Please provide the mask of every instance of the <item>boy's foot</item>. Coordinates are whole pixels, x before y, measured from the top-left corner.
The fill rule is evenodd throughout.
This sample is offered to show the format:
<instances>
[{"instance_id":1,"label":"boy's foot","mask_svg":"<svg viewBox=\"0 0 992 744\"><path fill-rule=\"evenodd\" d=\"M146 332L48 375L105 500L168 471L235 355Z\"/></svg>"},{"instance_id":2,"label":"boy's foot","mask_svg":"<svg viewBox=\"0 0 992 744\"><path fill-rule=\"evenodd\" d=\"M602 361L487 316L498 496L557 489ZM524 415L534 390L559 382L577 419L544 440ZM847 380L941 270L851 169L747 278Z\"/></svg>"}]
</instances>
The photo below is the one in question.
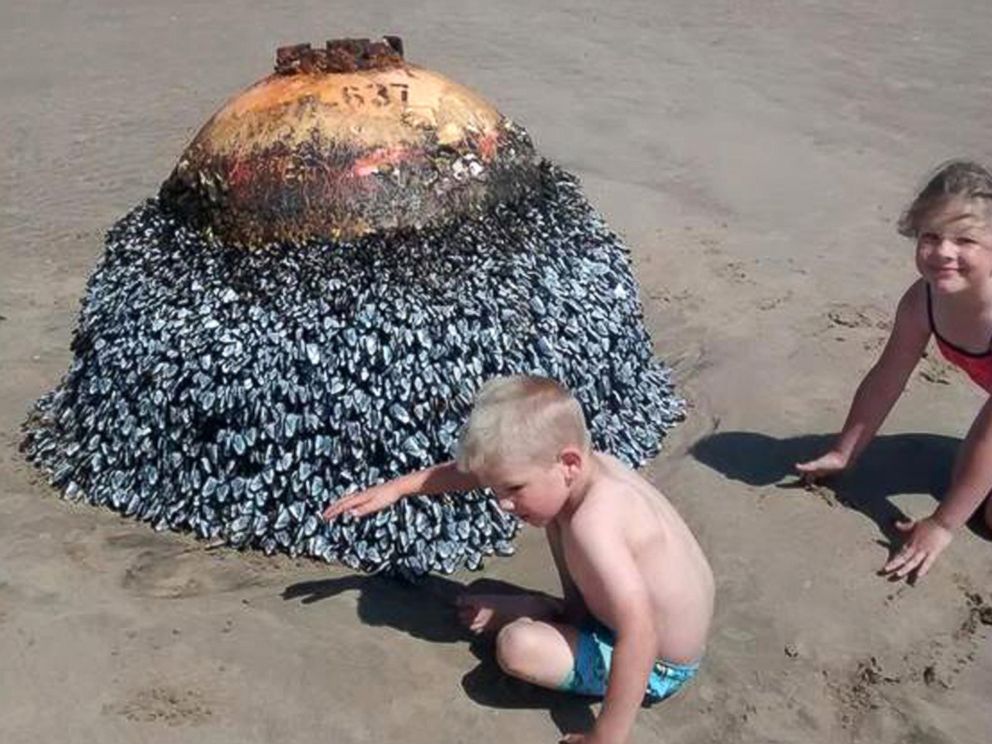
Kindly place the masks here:
<instances>
[{"instance_id":1,"label":"boy's foot","mask_svg":"<svg viewBox=\"0 0 992 744\"><path fill-rule=\"evenodd\" d=\"M505 625L522 617L526 617L537 620L549 620L555 616L557 608L553 600L530 594L481 594L463 593L457 598L456 603L460 623L471 632L478 635L496 632Z\"/></svg>"}]
</instances>

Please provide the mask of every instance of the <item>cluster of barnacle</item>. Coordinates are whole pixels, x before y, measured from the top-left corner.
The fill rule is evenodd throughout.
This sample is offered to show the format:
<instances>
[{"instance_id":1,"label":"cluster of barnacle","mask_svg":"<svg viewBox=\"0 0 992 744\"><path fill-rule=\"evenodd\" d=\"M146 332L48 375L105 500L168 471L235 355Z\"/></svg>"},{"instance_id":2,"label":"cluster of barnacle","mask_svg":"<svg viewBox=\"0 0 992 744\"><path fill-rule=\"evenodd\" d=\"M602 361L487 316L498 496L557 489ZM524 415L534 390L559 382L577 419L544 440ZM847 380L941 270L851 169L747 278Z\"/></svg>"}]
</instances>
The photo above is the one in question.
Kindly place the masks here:
<instances>
[{"instance_id":1,"label":"cluster of barnacle","mask_svg":"<svg viewBox=\"0 0 992 744\"><path fill-rule=\"evenodd\" d=\"M573 177L543 162L538 192L515 204L502 204L442 228L372 236L345 243L311 242L252 251L232 249L168 216L154 199L133 210L108 233L105 255L89 282L73 344L74 363L57 388L39 401L26 431L25 450L67 497L113 508L164 529L187 530L232 544L335 560L366 570L392 569L411 574L479 567L484 555L511 553L516 521L500 511L488 492L408 499L371 519L320 521L320 511L343 494L451 457L475 392L493 374L532 373L556 377L572 389L586 412L595 445L636 466L654 454L666 429L683 416L683 402L674 395L668 370L652 354L626 249L585 201Z\"/></svg>"}]
</instances>

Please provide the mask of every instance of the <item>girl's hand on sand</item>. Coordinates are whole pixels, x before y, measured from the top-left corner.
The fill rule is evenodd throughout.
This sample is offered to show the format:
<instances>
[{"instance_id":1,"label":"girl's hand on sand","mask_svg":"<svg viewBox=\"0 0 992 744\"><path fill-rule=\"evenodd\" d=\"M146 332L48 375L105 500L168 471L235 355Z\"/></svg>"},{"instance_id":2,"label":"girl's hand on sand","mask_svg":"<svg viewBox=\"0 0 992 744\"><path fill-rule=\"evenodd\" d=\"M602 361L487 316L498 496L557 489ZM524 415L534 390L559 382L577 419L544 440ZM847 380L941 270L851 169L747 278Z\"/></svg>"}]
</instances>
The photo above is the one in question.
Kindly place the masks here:
<instances>
[{"instance_id":1,"label":"girl's hand on sand","mask_svg":"<svg viewBox=\"0 0 992 744\"><path fill-rule=\"evenodd\" d=\"M795 468L804 482L810 483L822 478L832 476L843 471L848 466L848 459L839 453L832 451L816 459L802 463L795 464Z\"/></svg>"},{"instance_id":2,"label":"girl's hand on sand","mask_svg":"<svg viewBox=\"0 0 992 744\"><path fill-rule=\"evenodd\" d=\"M326 521L330 521L344 513L348 513L352 517L359 518L386 508L399 500L404 495L386 483L341 498L329 506L323 513L323 517Z\"/></svg>"},{"instance_id":3,"label":"girl's hand on sand","mask_svg":"<svg viewBox=\"0 0 992 744\"><path fill-rule=\"evenodd\" d=\"M908 538L901 548L882 568L881 573L897 579L904 578L915 570L917 580L925 576L937 558L952 540L953 534L950 530L932 518L928 518L918 521L908 520L895 522L896 528L901 532L908 534Z\"/></svg>"}]
</instances>

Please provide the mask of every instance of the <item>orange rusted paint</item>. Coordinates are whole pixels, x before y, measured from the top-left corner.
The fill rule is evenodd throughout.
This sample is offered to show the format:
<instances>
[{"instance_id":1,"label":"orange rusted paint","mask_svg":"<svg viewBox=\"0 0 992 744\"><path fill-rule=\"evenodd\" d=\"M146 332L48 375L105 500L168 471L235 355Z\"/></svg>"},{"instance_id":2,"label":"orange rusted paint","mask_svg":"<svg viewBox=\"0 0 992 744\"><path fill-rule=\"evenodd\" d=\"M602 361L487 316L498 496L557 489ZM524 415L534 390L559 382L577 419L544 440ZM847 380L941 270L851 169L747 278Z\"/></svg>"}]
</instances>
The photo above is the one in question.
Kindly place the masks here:
<instances>
[{"instance_id":1,"label":"orange rusted paint","mask_svg":"<svg viewBox=\"0 0 992 744\"><path fill-rule=\"evenodd\" d=\"M493 135L503 118L495 108L470 90L435 73L409 66L392 70L333 74L272 75L247 89L227 102L198 134L192 143L219 155L246 147L254 149L278 142L294 146L317 132L327 139L366 148L421 145L429 133L436 132L444 144L455 144L470 136Z\"/></svg>"},{"instance_id":2,"label":"orange rusted paint","mask_svg":"<svg viewBox=\"0 0 992 744\"><path fill-rule=\"evenodd\" d=\"M231 98L194 137L160 192L163 203L231 243L248 246L269 242L321 238L333 240L353 239L370 232L420 227L448 221L485 203L512 198L533 181L533 151L528 139L478 94L442 75L405 63L396 51L398 41L337 40L328 43L327 50L313 50L305 45L280 49L278 71ZM345 72L326 72L327 67L350 68Z\"/></svg>"},{"instance_id":3,"label":"orange rusted paint","mask_svg":"<svg viewBox=\"0 0 992 744\"><path fill-rule=\"evenodd\" d=\"M496 153L497 147L497 136L493 133L489 133L479 138L478 146L480 153L484 161L488 161L492 160Z\"/></svg>"},{"instance_id":4,"label":"orange rusted paint","mask_svg":"<svg viewBox=\"0 0 992 744\"><path fill-rule=\"evenodd\" d=\"M363 157L356 160L351 170L352 174L357 177L367 176L377 172L382 165L393 165L416 156L414 152L407 148L380 148Z\"/></svg>"}]
</instances>

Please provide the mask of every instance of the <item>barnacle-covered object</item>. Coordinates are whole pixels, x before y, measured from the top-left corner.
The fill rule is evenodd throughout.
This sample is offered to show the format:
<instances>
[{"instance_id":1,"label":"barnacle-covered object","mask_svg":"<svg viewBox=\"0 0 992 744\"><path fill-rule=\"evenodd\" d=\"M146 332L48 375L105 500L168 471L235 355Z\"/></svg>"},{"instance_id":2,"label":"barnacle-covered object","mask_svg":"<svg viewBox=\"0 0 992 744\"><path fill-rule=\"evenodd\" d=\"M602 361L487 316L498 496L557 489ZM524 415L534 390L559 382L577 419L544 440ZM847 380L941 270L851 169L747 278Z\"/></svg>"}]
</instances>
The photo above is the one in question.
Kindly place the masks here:
<instances>
[{"instance_id":1,"label":"barnacle-covered object","mask_svg":"<svg viewBox=\"0 0 992 744\"><path fill-rule=\"evenodd\" d=\"M303 44L278 50L276 72L231 99L200 130L161 189L161 202L199 225L208 226L226 243L250 246L266 242L308 239L346 240L377 232L437 225L501 202L514 201L536 185L537 173L533 149L526 136L476 93L436 73L403 62L399 40L390 36L388 42L369 43L363 40L334 40L321 50Z\"/></svg>"},{"instance_id":2,"label":"barnacle-covered object","mask_svg":"<svg viewBox=\"0 0 992 744\"><path fill-rule=\"evenodd\" d=\"M414 574L478 567L486 554L509 554L517 525L486 493L409 499L370 519L321 522L320 511L343 494L452 456L458 432L479 386L492 375L527 372L555 377L572 389L585 409L595 445L636 466L655 454L665 430L684 415L666 367L653 356L625 247L586 202L574 178L535 154L525 133L468 90L403 62L398 40L332 42L317 52L303 45L279 51L276 73L228 103L197 135L157 197L137 207L108 231L104 257L89 280L72 346L74 361L56 389L39 400L26 426L25 451L67 498L104 505L162 528L190 531L237 546L309 555L362 568Z\"/></svg>"}]
</instances>

